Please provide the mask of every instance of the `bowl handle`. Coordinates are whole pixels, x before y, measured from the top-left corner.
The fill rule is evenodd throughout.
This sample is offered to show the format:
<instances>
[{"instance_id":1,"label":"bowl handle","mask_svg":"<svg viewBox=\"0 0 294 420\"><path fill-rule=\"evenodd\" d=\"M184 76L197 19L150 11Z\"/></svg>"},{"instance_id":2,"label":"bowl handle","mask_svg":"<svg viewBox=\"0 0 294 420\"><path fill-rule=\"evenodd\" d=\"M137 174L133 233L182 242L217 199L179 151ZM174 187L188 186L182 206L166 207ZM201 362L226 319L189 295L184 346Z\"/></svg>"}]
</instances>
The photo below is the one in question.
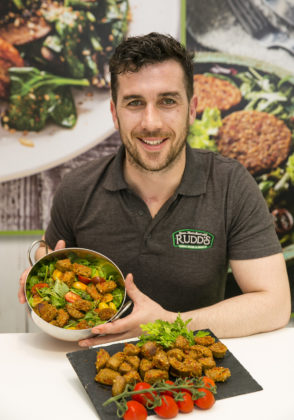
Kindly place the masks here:
<instances>
[{"instance_id":1,"label":"bowl handle","mask_svg":"<svg viewBox=\"0 0 294 420\"><path fill-rule=\"evenodd\" d=\"M134 301L130 300L126 302L121 309L111 320L112 321L113 321L120 318L123 313L126 312L127 308L128 310L129 308L133 303L133 302Z\"/></svg>"},{"instance_id":2,"label":"bowl handle","mask_svg":"<svg viewBox=\"0 0 294 420\"><path fill-rule=\"evenodd\" d=\"M44 243L46 251L46 254L47 256L49 252L49 248L47 243L43 240L35 240L30 246L27 252L29 262L32 267L34 265L36 261L34 262L33 262L31 257L31 253L34 247L38 244Z\"/></svg>"}]
</instances>

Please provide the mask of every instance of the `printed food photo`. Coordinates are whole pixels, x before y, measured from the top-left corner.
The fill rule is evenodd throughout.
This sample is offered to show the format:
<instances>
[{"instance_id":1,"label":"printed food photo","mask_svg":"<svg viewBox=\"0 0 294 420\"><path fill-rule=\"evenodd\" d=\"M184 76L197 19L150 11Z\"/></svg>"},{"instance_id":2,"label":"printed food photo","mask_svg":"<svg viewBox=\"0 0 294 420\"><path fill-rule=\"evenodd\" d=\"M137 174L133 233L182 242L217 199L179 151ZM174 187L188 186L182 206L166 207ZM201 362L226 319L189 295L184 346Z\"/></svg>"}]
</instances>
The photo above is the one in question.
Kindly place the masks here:
<instances>
[{"instance_id":1,"label":"printed food photo","mask_svg":"<svg viewBox=\"0 0 294 420\"><path fill-rule=\"evenodd\" d=\"M294 226L293 222L294 208L293 196L294 188L294 150L293 146L294 130L294 104L293 100L294 86L294 76L283 70L255 60L218 53L201 53L195 54L194 86L198 98L197 117L190 130L188 141L191 147L209 149L220 153L225 156L239 160L248 170L256 180L274 218L276 230L283 248L290 247L294 242Z\"/></svg>"}]
</instances>

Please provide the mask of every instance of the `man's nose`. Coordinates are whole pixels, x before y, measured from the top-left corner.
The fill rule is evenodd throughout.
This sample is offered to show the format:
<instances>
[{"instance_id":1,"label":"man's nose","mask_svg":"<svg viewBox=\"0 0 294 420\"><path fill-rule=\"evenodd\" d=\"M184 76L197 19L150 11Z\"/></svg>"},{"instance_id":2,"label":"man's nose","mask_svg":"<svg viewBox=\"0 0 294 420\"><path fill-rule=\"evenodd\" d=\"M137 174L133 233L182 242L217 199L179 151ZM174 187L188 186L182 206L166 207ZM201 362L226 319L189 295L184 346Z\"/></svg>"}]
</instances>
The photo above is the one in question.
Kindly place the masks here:
<instances>
[{"instance_id":1,"label":"man's nose","mask_svg":"<svg viewBox=\"0 0 294 420\"><path fill-rule=\"evenodd\" d=\"M156 106L152 104L148 104L145 108L143 114L141 124L143 129L150 131L154 131L162 128L162 121L161 117L160 112Z\"/></svg>"}]
</instances>

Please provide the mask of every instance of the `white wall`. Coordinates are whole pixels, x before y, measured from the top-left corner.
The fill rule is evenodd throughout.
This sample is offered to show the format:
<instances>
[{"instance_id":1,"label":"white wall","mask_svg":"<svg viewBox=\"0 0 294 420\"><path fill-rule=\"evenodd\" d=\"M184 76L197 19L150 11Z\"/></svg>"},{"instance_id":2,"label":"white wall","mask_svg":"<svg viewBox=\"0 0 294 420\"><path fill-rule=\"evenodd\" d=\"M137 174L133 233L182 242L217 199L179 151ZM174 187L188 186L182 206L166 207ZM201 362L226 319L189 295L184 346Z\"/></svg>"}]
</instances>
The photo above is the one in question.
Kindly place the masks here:
<instances>
[{"instance_id":1,"label":"white wall","mask_svg":"<svg viewBox=\"0 0 294 420\"><path fill-rule=\"evenodd\" d=\"M35 240L40 238L39 236L31 235L20 235L18 236L0 235L0 321L0 333L25 332L31 332L40 331L34 325L30 319L25 305L21 305L18 301L17 294L19 286L19 279L23 270L29 266L27 255L27 251L31 243Z\"/></svg>"}]
</instances>

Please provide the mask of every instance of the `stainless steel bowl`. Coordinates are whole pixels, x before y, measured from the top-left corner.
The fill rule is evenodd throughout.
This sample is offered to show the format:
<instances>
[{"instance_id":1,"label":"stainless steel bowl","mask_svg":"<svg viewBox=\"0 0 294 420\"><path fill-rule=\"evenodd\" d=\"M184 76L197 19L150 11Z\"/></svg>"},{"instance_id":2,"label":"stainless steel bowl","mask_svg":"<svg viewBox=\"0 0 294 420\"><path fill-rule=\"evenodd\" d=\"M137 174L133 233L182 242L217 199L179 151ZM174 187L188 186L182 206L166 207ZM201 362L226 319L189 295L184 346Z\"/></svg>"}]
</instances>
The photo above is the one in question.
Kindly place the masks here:
<instances>
[{"instance_id":1,"label":"stainless steel bowl","mask_svg":"<svg viewBox=\"0 0 294 420\"><path fill-rule=\"evenodd\" d=\"M45 241L41 240L32 243L28 250L28 257L31 267L27 277L26 283L30 278L30 277L34 272L36 267L42 263L51 261L57 257L62 258L67 258L69 254L74 252L78 256L84 258L90 257L99 259L106 264L111 266L119 275L118 281L122 287L125 287L125 280L121 271L113 261L101 253L88 249L75 247L56 250L49 253L48 250L48 246ZM39 316L37 314L30 305L28 299L26 292L26 285L25 283L25 293L30 314L33 321L42 331L58 339L68 341L77 341L94 336L90 328L88 329L74 330L57 327L45 321ZM107 323L119 318L131 305L132 301L126 301L126 289L125 291L123 300L120 307L113 317L106 321ZM46 255L37 261L33 261L31 254L34 247L42 243L46 246Z\"/></svg>"}]
</instances>

